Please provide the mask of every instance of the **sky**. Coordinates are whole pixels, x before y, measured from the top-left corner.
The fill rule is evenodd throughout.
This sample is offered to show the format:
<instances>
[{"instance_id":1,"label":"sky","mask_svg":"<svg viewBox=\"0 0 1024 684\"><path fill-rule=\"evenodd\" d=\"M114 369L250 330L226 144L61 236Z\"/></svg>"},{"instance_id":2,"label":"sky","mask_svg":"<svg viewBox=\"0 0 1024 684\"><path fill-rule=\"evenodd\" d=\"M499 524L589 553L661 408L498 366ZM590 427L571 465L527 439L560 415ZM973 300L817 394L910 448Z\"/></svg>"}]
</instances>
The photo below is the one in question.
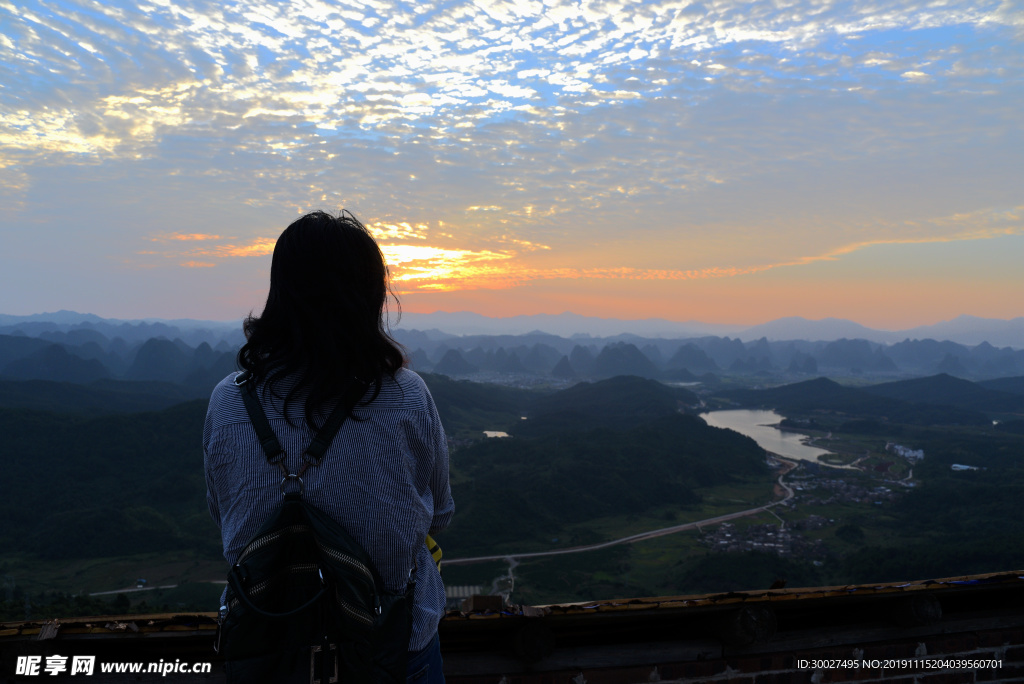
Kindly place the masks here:
<instances>
[{"instance_id":1,"label":"sky","mask_svg":"<svg viewBox=\"0 0 1024 684\"><path fill-rule=\"evenodd\" d=\"M94 2L0 0L0 313L25 314L66 309L119 318L237 319L264 304L274 239L304 211L348 209L368 225L388 259L393 285L406 312L471 311L491 316L565 312L626 319L650 318L752 325L785 316L846 318L881 329L902 329L968 314L999 319L1024 316L1024 3L1019 2L779 0L775 2L492 0L461 2L157 0Z\"/></svg>"}]
</instances>

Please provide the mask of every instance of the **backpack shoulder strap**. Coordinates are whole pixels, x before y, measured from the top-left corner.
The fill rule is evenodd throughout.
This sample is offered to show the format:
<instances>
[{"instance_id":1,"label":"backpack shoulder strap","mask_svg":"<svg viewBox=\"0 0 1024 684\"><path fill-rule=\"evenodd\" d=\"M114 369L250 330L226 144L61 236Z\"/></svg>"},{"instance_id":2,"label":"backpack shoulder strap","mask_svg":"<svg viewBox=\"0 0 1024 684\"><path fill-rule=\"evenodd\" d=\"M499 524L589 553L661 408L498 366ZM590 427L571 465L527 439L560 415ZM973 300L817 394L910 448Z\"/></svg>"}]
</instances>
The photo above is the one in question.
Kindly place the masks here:
<instances>
[{"instance_id":1,"label":"backpack shoulder strap","mask_svg":"<svg viewBox=\"0 0 1024 684\"><path fill-rule=\"evenodd\" d=\"M240 387L245 407L269 462L276 465L284 459L285 452L272 429L258 398L256 385L250 372L245 371L233 381ZM348 416L340 404L332 411L324 425L316 433L310 445L302 455L308 465L319 465L332 441Z\"/></svg>"},{"instance_id":2,"label":"backpack shoulder strap","mask_svg":"<svg viewBox=\"0 0 1024 684\"><path fill-rule=\"evenodd\" d=\"M346 412L340 404L330 413L326 422L317 432L310 445L303 454L304 461L313 466L320 464L328 448L347 417Z\"/></svg>"},{"instance_id":3,"label":"backpack shoulder strap","mask_svg":"<svg viewBox=\"0 0 1024 684\"><path fill-rule=\"evenodd\" d=\"M271 427L257 396L257 388L252 375L248 370L237 376L234 382L240 387L243 401L251 422L256 432L269 463L276 465L284 459L285 453Z\"/></svg>"}]
</instances>

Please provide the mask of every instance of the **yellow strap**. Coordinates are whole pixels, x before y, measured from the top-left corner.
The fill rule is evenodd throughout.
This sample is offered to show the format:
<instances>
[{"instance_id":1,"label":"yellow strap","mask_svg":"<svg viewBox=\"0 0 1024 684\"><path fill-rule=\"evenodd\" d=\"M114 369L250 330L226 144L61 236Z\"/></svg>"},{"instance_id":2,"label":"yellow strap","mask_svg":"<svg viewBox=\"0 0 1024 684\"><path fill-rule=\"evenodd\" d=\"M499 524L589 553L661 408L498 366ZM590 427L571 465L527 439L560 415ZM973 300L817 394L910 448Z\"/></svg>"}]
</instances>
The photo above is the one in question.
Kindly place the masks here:
<instances>
[{"instance_id":1,"label":"yellow strap","mask_svg":"<svg viewBox=\"0 0 1024 684\"><path fill-rule=\"evenodd\" d=\"M426 543L428 550L437 566L439 571L441 570L442 549L429 534L426 537Z\"/></svg>"}]
</instances>

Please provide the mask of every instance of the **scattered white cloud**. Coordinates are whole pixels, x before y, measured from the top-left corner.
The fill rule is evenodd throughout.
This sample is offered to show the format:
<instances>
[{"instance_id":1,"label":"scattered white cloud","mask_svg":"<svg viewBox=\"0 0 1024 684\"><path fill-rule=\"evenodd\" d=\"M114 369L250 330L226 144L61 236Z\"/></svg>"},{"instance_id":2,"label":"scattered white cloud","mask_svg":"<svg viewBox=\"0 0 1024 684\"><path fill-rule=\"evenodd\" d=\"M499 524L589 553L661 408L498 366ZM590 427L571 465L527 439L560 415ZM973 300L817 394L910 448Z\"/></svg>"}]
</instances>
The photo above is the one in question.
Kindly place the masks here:
<instances>
[{"instance_id":1,"label":"scattered white cloud","mask_svg":"<svg viewBox=\"0 0 1024 684\"><path fill-rule=\"evenodd\" d=\"M446 250L403 263L402 282L425 284L446 263L484 279L529 253L571 251L582 241L604 244L628 231L638 240L671 234L699 243L705 225L731 225L735 262L690 253L671 256L687 267L648 269L623 262L624 274L675 273L674 279L734 275L802 253L829 255L852 245L947 235L928 216L991 211L1011 204L1014 149L1021 153L1022 14L1000 1L838 3L827 0L756 2L513 0L397 2L370 0L355 3L185 0L0 2L0 176L6 216L39 206L38 188L54 165L123 169L126 195L137 181L131 171L143 161L167 168L166 179L230 189L232 202L263 208L354 208L397 258L400 245ZM165 224L154 229L180 264L199 268L223 259L271 253L274 244L263 227L199 233ZM789 239L762 263L742 231L774 230L785 223ZM516 279L556 271L521 267ZM865 239L850 239L845 227L853 222ZM449 222L446 238L434 227L439 219Z\"/></svg>"}]
</instances>

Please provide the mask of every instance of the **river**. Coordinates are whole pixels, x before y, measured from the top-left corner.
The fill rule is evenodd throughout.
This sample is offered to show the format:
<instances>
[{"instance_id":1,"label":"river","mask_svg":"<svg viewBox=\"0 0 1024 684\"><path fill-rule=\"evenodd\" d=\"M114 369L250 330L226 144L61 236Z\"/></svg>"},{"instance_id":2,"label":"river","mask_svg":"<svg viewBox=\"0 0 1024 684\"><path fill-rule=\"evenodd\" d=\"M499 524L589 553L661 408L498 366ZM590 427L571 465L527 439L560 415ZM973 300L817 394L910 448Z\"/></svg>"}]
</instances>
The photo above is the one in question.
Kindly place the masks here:
<instances>
[{"instance_id":1,"label":"river","mask_svg":"<svg viewBox=\"0 0 1024 684\"><path fill-rule=\"evenodd\" d=\"M832 452L805 444L806 436L795 432L780 430L775 427L784 417L772 411L758 410L722 410L700 414L710 426L730 429L752 438L765 450L784 457L820 463L818 457Z\"/></svg>"}]
</instances>

